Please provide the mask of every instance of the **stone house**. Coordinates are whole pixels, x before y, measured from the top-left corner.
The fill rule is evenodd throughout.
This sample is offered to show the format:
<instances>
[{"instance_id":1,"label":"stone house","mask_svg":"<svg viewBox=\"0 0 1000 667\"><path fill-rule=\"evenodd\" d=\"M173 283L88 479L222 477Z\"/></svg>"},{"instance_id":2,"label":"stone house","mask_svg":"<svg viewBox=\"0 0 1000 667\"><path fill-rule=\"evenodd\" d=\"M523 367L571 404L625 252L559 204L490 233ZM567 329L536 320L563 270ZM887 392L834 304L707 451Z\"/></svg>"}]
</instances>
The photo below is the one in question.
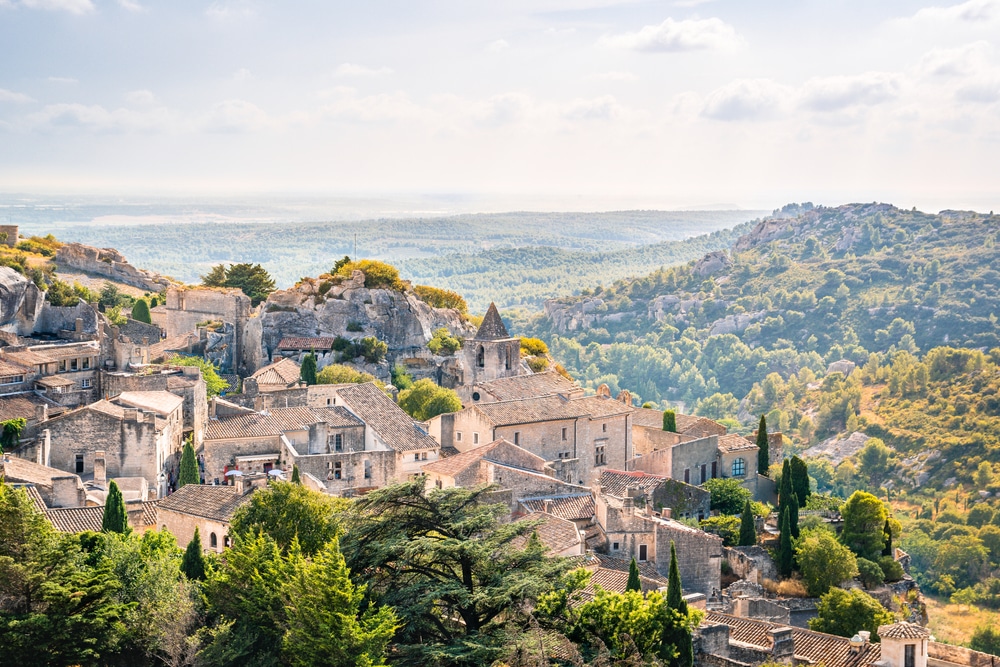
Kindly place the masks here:
<instances>
[{"instance_id":1,"label":"stone house","mask_svg":"<svg viewBox=\"0 0 1000 667\"><path fill-rule=\"evenodd\" d=\"M196 448L200 446L203 439L208 418L207 388L199 368L183 366L148 366L141 373L116 371L112 372L101 372L100 377L101 392L107 398L113 398L124 392L144 392L157 391L168 392L183 399L183 436L193 435Z\"/></svg>"},{"instance_id":2,"label":"stone house","mask_svg":"<svg viewBox=\"0 0 1000 667\"><path fill-rule=\"evenodd\" d=\"M707 490L662 476L636 471L605 470L600 476L600 493L622 499L629 497L638 505L650 504L653 510L671 518L696 519L700 520L710 516L711 494Z\"/></svg>"},{"instance_id":3,"label":"stone house","mask_svg":"<svg viewBox=\"0 0 1000 667\"><path fill-rule=\"evenodd\" d=\"M195 528L198 528L203 549L210 552L221 553L225 547L230 546L229 528L230 520L237 509L250 499L250 493L245 493L242 485L234 486L196 485L190 484L182 487L157 503L157 521L161 528L168 530L174 535L180 547L184 549L193 537Z\"/></svg>"},{"instance_id":4,"label":"stone house","mask_svg":"<svg viewBox=\"0 0 1000 667\"><path fill-rule=\"evenodd\" d=\"M429 430L444 446L464 451L502 438L531 452L549 463L556 477L566 482L584 485L594 481L604 468L625 469L632 457L631 407L609 398L591 397L569 398L559 394L536 398L475 404L460 411L436 417L429 422Z\"/></svg>"},{"instance_id":5,"label":"stone house","mask_svg":"<svg viewBox=\"0 0 1000 667\"><path fill-rule=\"evenodd\" d=\"M584 390L575 383L554 370L532 373L479 382L472 385L470 398L473 403L484 403L515 400L554 395L562 395L568 398L576 398L584 395Z\"/></svg>"},{"instance_id":6,"label":"stone house","mask_svg":"<svg viewBox=\"0 0 1000 667\"><path fill-rule=\"evenodd\" d=\"M645 456L654 451L670 448L677 444L713 435L723 436L727 433L726 427L707 418L687 415L679 413L675 414L677 433L662 430L663 412L646 408L637 408L633 415L633 438L636 456Z\"/></svg>"},{"instance_id":7,"label":"stone house","mask_svg":"<svg viewBox=\"0 0 1000 667\"><path fill-rule=\"evenodd\" d=\"M314 353L318 358L332 353L336 338L328 336L324 337L286 336L279 341L275 351L277 356L293 359L300 364L306 354Z\"/></svg>"},{"instance_id":8,"label":"stone house","mask_svg":"<svg viewBox=\"0 0 1000 667\"><path fill-rule=\"evenodd\" d=\"M244 380L244 392L250 393L255 392L264 393L289 389L305 385L301 378L301 368L292 358L282 358L277 361L262 367Z\"/></svg>"},{"instance_id":9,"label":"stone house","mask_svg":"<svg viewBox=\"0 0 1000 667\"><path fill-rule=\"evenodd\" d=\"M583 556L586 551L584 533L571 521L549 514L538 512L529 514L517 520L522 521L537 521L538 523L533 532L548 549L549 555L557 557L572 557ZM519 548L523 548L529 538L525 536L515 540L514 544Z\"/></svg>"},{"instance_id":10,"label":"stone house","mask_svg":"<svg viewBox=\"0 0 1000 667\"><path fill-rule=\"evenodd\" d=\"M10 346L0 350L0 382L5 382L5 393L34 390L54 402L64 407L74 407L92 402L98 398L97 372L100 356L99 344L95 341L75 341L71 342L51 342L34 345Z\"/></svg>"},{"instance_id":11,"label":"stone house","mask_svg":"<svg viewBox=\"0 0 1000 667\"><path fill-rule=\"evenodd\" d=\"M475 385L500 378L512 377L523 374L520 356L520 338L511 337L501 319L495 304L491 303L475 336L465 340L461 353L463 362L463 368L461 380L456 390L465 405L473 401L472 389Z\"/></svg>"},{"instance_id":12,"label":"stone house","mask_svg":"<svg viewBox=\"0 0 1000 667\"><path fill-rule=\"evenodd\" d=\"M736 434L714 435L678 443L670 447L653 451L636 459L633 463L634 469L665 476L694 485L700 485L713 478L737 478L753 493L757 494L757 446L742 436Z\"/></svg>"},{"instance_id":13,"label":"stone house","mask_svg":"<svg viewBox=\"0 0 1000 667\"><path fill-rule=\"evenodd\" d=\"M81 507L87 505L87 493L81 478L77 475L24 459L5 454L0 460L0 478L4 478L7 483L14 484L29 485L36 489L47 508L64 508Z\"/></svg>"},{"instance_id":14,"label":"stone house","mask_svg":"<svg viewBox=\"0 0 1000 667\"><path fill-rule=\"evenodd\" d=\"M249 338L247 325L253 311L250 298L239 289L171 286L166 290L165 316L153 313L156 324L163 320L167 339L200 330L205 330L205 353L226 372L241 372L256 366L250 360L260 354L254 349L259 346L259 340Z\"/></svg>"},{"instance_id":15,"label":"stone house","mask_svg":"<svg viewBox=\"0 0 1000 667\"><path fill-rule=\"evenodd\" d=\"M149 364L151 348L162 339L161 330L158 326L131 319L127 319L124 325L114 325L102 320L102 340L104 351L104 370L128 370L134 367Z\"/></svg>"},{"instance_id":16,"label":"stone house","mask_svg":"<svg viewBox=\"0 0 1000 667\"><path fill-rule=\"evenodd\" d=\"M103 505L91 505L91 506L71 508L49 508L45 510L45 516L57 530L67 533L77 533L86 531L101 532L102 528L104 509ZM157 526L157 505L158 501L154 500L126 501L126 512L129 525L135 533L141 534L151 529L155 530Z\"/></svg>"}]
</instances>

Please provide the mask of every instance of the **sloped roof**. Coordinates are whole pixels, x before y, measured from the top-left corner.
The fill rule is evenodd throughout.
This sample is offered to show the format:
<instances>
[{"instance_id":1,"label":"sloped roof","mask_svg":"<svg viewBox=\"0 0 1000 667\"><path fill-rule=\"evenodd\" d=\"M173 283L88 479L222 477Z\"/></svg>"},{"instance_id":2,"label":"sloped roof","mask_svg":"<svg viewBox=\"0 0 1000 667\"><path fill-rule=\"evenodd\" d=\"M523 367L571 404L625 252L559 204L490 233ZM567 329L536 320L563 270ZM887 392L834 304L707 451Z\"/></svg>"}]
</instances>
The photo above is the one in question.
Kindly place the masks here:
<instances>
[{"instance_id":1,"label":"sloped roof","mask_svg":"<svg viewBox=\"0 0 1000 667\"><path fill-rule=\"evenodd\" d=\"M75 477L75 474L54 468L41 465L29 460L9 455L4 461L5 476L9 482L21 482L51 487L53 478ZM77 485L82 489L82 481Z\"/></svg>"},{"instance_id":2,"label":"sloped roof","mask_svg":"<svg viewBox=\"0 0 1000 667\"><path fill-rule=\"evenodd\" d=\"M407 451L425 449L438 449L439 445L416 421L407 414L380 389L371 382L346 387L338 391L338 396L346 403L348 408L379 436L387 446L397 451Z\"/></svg>"},{"instance_id":3,"label":"sloped roof","mask_svg":"<svg viewBox=\"0 0 1000 667\"><path fill-rule=\"evenodd\" d=\"M154 344L160 341L161 335L161 331L159 327L155 325L142 322L129 318L124 325L118 325L119 335L124 337L134 344L142 344L144 338L146 338L146 345Z\"/></svg>"},{"instance_id":4,"label":"sloped roof","mask_svg":"<svg viewBox=\"0 0 1000 667\"><path fill-rule=\"evenodd\" d=\"M16 351L10 351L4 350L1 356L14 363L26 366L32 366L50 363L56 360L48 355L28 349L23 349Z\"/></svg>"},{"instance_id":5,"label":"sloped roof","mask_svg":"<svg viewBox=\"0 0 1000 667\"><path fill-rule=\"evenodd\" d=\"M328 350L332 349L336 339L333 337L285 337L280 340L277 350Z\"/></svg>"},{"instance_id":6,"label":"sloped roof","mask_svg":"<svg viewBox=\"0 0 1000 667\"><path fill-rule=\"evenodd\" d=\"M582 541L582 536L574 523L570 521L552 515L539 512L534 512L518 520L540 520L539 524L534 531L544 545L556 553L578 546ZM515 545L521 547L527 540L530 534L514 540Z\"/></svg>"},{"instance_id":7,"label":"sloped roof","mask_svg":"<svg viewBox=\"0 0 1000 667\"><path fill-rule=\"evenodd\" d=\"M184 403L183 398L166 391L127 391L118 395L114 400L125 405L157 413L162 416L168 416Z\"/></svg>"},{"instance_id":8,"label":"sloped roof","mask_svg":"<svg viewBox=\"0 0 1000 667\"><path fill-rule=\"evenodd\" d=\"M676 413L675 418L678 433L698 438L713 435L723 435L727 433L726 427L708 418ZM658 430L662 429L663 411L646 408L636 408L633 414L633 425Z\"/></svg>"},{"instance_id":9,"label":"sloped roof","mask_svg":"<svg viewBox=\"0 0 1000 667\"><path fill-rule=\"evenodd\" d=\"M511 338L496 308L495 304L492 301L475 336L475 340L498 340Z\"/></svg>"},{"instance_id":10,"label":"sloped roof","mask_svg":"<svg viewBox=\"0 0 1000 667\"><path fill-rule=\"evenodd\" d=\"M29 367L23 366L4 359L0 357L0 376L26 375L34 370Z\"/></svg>"},{"instance_id":11,"label":"sloped roof","mask_svg":"<svg viewBox=\"0 0 1000 667\"><path fill-rule=\"evenodd\" d=\"M626 414L633 412L634 408L619 401L609 398L594 396L585 396L569 399L580 409L593 419L598 419Z\"/></svg>"},{"instance_id":12,"label":"sloped roof","mask_svg":"<svg viewBox=\"0 0 1000 667\"><path fill-rule=\"evenodd\" d=\"M718 449L725 452L745 451L756 450L758 449L757 445L739 434L727 434L718 437Z\"/></svg>"},{"instance_id":13,"label":"sloped roof","mask_svg":"<svg viewBox=\"0 0 1000 667\"><path fill-rule=\"evenodd\" d=\"M199 338L197 334L190 332L164 339L150 346L149 349L150 361L156 361L166 357L168 353L181 350L185 350L191 346L199 342Z\"/></svg>"},{"instance_id":14,"label":"sloped roof","mask_svg":"<svg viewBox=\"0 0 1000 667\"><path fill-rule=\"evenodd\" d=\"M39 378L35 382L36 385L40 385L47 388L54 388L71 386L75 386L75 382L65 377L65 376L56 375L54 376L47 376Z\"/></svg>"},{"instance_id":15,"label":"sloped roof","mask_svg":"<svg viewBox=\"0 0 1000 667\"><path fill-rule=\"evenodd\" d=\"M595 511L595 505L592 493L579 494L526 498L519 501L524 508L530 512L546 512L546 501L550 501L547 513L568 520L581 520L593 518Z\"/></svg>"},{"instance_id":16,"label":"sloped roof","mask_svg":"<svg viewBox=\"0 0 1000 667\"><path fill-rule=\"evenodd\" d=\"M257 381L258 385L282 385L286 386L296 384L301 380L301 373L299 365L293 360L289 358L282 358L282 359L259 369L250 376Z\"/></svg>"},{"instance_id":17,"label":"sloped roof","mask_svg":"<svg viewBox=\"0 0 1000 667\"><path fill-rule=\"evenodd\" d=\"M559 395L481 404L476 404L472 407L482 414L496 426L503 426L582 417L587 414L583 405L563 399Z\"/></svg>"},{"instance_id":18,"label":"sloped roof","mask_svg":"<svg viewBox=\"0 0 1000 667\"><path fill-rule=\"evenodd\" d=\"M36 413L36 407L47 404L49 416L53 416L65 408L33 392L25 392L0 398L0 418L4 419L21 418L28 420L34 420Z\"/></svg>"},{"instance_id":19,"label":"sloped roof","mask_svg":"<svg viewBox=\"0 0 1000 667\"><path fill-rule=\"evenodd\" d=\"M75 533L87 531L101 532L104 512L104 506L88 506L75 508L60 508L48 509L45 514L58 531L69 533Z\"/></svg>"},{"instance_id":20,"label":"sloped roof","mask_svg":"<svg viewBox=\"0 0 1000 667\"><path fill-rule=\"evenodd\" d=\"M627 559L615 556L603 554L593 554L593 561L596 561L596 566L602 569L611 570L622 572L627 575L630 569L631 558ZM658 571L653 563L648 562L636 562L641 576L653 580L662 582L661 586L669 583Z\"/></svg>"},{"instance_id":21,"label":"sloped roof","mask_svg":"<svg viewBox=\"0 0 1000 667\"><path fill-rule=\"evenodd\" d=\"M284 432L298 430L315 423L324 422L335 428L363 426L363 422L346 409L338 406L320 408L302 407L274 408L266 412L253 412L218 418L209 421L206 429L205 440L214 440L240 438L277 436Z\"/></svg>"},{"instance_id":22,"label":"sloped roof","mask_svg":"<svg viewBox=\"0 0 1000 667\"><path fill-rule=\"evenodd\" d=\"M426 472L451 477L459 474L479 462L486 454L505 441L501 438L490 443L444 458L420 466Z\"/></svg>"},{"instance_id":23,"label":"sloped roof","mask_svg":"<svg viewBox=\"0 0 1000 667\"><path fill-rule=\"evenodd\" d=\"M931 635L930 630L919 625L906 622L897 622L890 625L883 625L879 626L877 634L882 639L888 638L909 639L929 639Z\"/></svg>"},{"instance_id":24,"label":"sloped roof","mask_svg":"<svg viewBox=\"0 0 1000 667\"><path fill-rule=\"evenodd\" d=\"M22 489L28 496L35 508L39 511L45 513L48 508L36 485L32 484L11 483L13 487Z\"/></svg>"},{"instance_id":25,"label":"sloped roof","mask_svg":"<svg viewBox=\"0 0 1000 667\"><path fill-rule=\"evenodd\" d=\"M649 493L656 489L668 478L665 476L661 476L639 471L603 470L600 479L600 483L604 494L624 499L629 488L638 488L644 492Z\"/></svg>"},{"instance_id":26,"label":"sloped roof","mask_svg":"<svg viewBox=\"0 0 1000 667\"><path fill-rule=\"evenodd\" d=\"M582 389L574 383L552 369L541 373L536 373L496 379L475 385L478 389L493 396L496 401L503 401L514 400L560 394L568 394Z\"/></svg>"},{"instance_id":27,"label":"sloped roof","mask_svg":"<svg viewBox=\"0 0 1000 667\"><path fill-rule=\"evenodd\" d=\"M189 484L182 487L169 496L158 501L158 511L169 511L201 517L222 522L228 522L237 508L250 499L250 494L245 495L234 486L222 486Z\"/></svg>"},{"instance_id":28,"label":"sloped roof","mask_svg":"<svg viewBox=\"0 0 1000 667\"><path fill-rule=\"evenodd\" d=\"M56 417L52 417L51 420L56 420L69 418L87 411L101 414L114 419L121 420L125 419L125 408L102 398L101 400L65 413ZM155 423L155 429L159 431L166 427L166 421L154 415Z\"/></svg>"}]
</instances>

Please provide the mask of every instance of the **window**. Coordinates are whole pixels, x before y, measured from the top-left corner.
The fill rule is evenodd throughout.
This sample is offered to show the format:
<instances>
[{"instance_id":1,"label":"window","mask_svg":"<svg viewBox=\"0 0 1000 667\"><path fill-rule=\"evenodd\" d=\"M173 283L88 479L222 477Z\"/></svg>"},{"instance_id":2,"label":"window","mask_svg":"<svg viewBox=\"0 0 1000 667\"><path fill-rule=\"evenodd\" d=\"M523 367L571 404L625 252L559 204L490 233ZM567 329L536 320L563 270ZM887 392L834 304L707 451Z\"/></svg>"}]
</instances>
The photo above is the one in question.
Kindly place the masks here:
<instances>
[{"instance_id":1,"label":"window","mask_svg":"<svg viewBox=\"0 0 1000 667\"><path fill-rule=\"evenodd\" d=\"M595 466L606 465L605 445L597 445L595 448Z\"/></svg>"},{"instance_id":2,"label":"window","mask_svg":"<svg viewBox=\"0 0 1000 667\"><path fill-rule=\"evenodd\" d=\"M364 460L364 479L371 479L372 475L372 466L370 460Z\"/></svg>"},{"instance_id":3,"label":"window","mask_svg":"<svg viewBox=\"0 0 1000 667\"><path fill-rule=\"evenodd\" d=\"M713 479L717 478L717 462L713 461L711 465L711 478Z\"/></svg>"},{"instance_id":4,"label":"window","mask_svg":"<svg viewBox=\"0 0 1000 667\"><path fill-rule=\"evenodd\" d=\"M511 350L509 347L506 349L505 362L505 369L510 370L512 366L512 361Z\"/></svg>"},{"instance_id":5,"label":"window","mask_svg":"<svg viewBox=\"0 0 1000 667\"><path fill-rule=\"evenodd\" d=\"M419 462L420 460L420 454L418 453L414 453L414 460L415 462Z\"/></svg>"},{"instance_id":6,"label":"window","mask_svg":"<svg viewBox=\"0 0 1000 667\"><path fill-rule=\"evenodd\" d=\"M732 477L746 476L746 463L744 458L738 458L733 461L732 466Z\"/></svg>"},{"instance_id":7,"label":"window","mask_svg":"<svg viewBox=\"0 0 1000 667\"><path fill-rule=\"evenodd\" d=\"M473 436L473 444L478 444L479 442L479 433L474 431Z\"/></svg>"},{"instance_id":8,"label":"window","mask_svg":"<svg viewBox=\"0 0 1000 667\"><path fill-rule=\"evenodd\" d=\"M223 537L223 543L226 548L230 547L231 545L230 536L229 538L228 534Z\"/></svg>"},{"instance_id":9,"label":"window","mask_svg":"<svg viewBox=\"0 0 1000 667\"><path fill-rule=\"evenodd\" d=\"M702 485L707 481L707 467L705 463L700 466L700 478Z\"/></svg>"},{"instance_id":10,"label":"window","mask_svg":"<svg viewBox=\"0 0 1000 667\"><path fill-rule=\"evenodd\" d=\"M218 545L217 538L216 534L214 532L210 533L210 547L213 549L217 549Z\"/></svg>"},{"instance_id":11,"label":"window","mask_svg":"<svg viewBox=\"0 0 1000 667\"><path fill-rule=\"evenodd\" d=\"M484 368L485 364L485 352L484 348L481 344L477 349L476 360L476 366L480 368Z\"/></svg>"},{"instance_id":12,"label":"window","mask_svg":"<svg viewBox=\"0 0 1000 667\"><path fill-rule=\"evenodd\" d=\"M443 485L442 480L436 478L435 485L437 489L442 489Z\"/></svg>"},{"instance_id":13,"label":"window","mask_svg":"<svg viewBox=\"0 0 1000 667\"><path fill-rule=\"evenodd\" d=\"M333 473L334 479L338 480L342 479L342 462L335 462L334 464Z\"/></svg>"},{"instance_id":14,"label":"window","mask_svg":"<svg viewBox=\"0 0 1000 667\"><path fill-rule=\"evenodd\" d=\"M88 378L83 378L81 381L81 388L84 389L88 389L92 387L92 379Z\"/></svg>"},{"instance_id":15,"label":"window","mask_svg":"<svg viewBox=\"0 0 1000 667\"><path fill-rule=\"evenodd\" d=\"M617 551L618 551L620 547L619 542L613 542L612 545L612 550Z\"/></svg>"},{"instance_id":16,"label":"window","mask_svg":"<svg viewBox=\"0 0 1000 667\"><path fill-rule=\"evenodd\" d=\"M479 401L481 397L480 393L477 391L472 393L472 397L473 401Z\"/></svg>"},{"instance_id":17,"label":"window","mask_svg":"<svg viewBox=\"0 0 1000 667\"><path fill-rule=\"evenodd\" d=\"M567 439L567 428L563 427L561 431L561 439L564 441L568 440Z\"/></svg>"},{"instance_id":18,"label":"window","mask_svg":"<svg viewBox=\"0 0 1000 667\"><path fill-rule=\"evenodd\" d=\"M75 454L75 468L77 475L84 472L84 454Z\"/></svg>"},{"instance_id":19,"label":"window","mask_svg":"<svg viewBox=\"0 0 1000 667\"><path fill-rule=\"evenodd\" d=\"M642 543L639 547L639 555L638 559L641 563L647 561L647 545Z\"/></svg>"},{"instance_id":20,"label":"window","mask_svg":"<svg viewBox=\"0 0 1000 667\"><path fill-rule=\"evenodd\" d=\"M607 432L607 425L608 424L604 423L602 425L602 432Z\"/></svg>"},{"instance_id":21,"label":"window","mask_svg":"<svg viewBox=\"0 0 1000 667\"><path fill-rule=\"evenodd\" d=\"M462 432L456 432L456 440L457 442L461 442L462 440Z\"/></svg>"},{"instance_id":22,"label":"window","mask_svg":"<svg viewBox=\"0 0 1000 667\"><path fill-rule=\"evenodd\" d=\"M514 444L519 445L520 443L520 433L515 431L514 436Z\"/></svg>"},{"instance_id":23,"label":"window","mask_svg":"<svg viewBox=\"0 0 1000 667\"><path fill-rule=\"evenodd\" d=\"M690 469L686 468L685 467L684 474L684 483L690 484Z\"/></svg>"},{"instance_id":24,"label":"window","mask_svg":"<svg viewBox=\"0 0 1000 667\"><path fill-rule=\"evenodd\" d=\"M0 377L0 385L13 384L18 384L24 382L24 375L15 375L13 376L6 376Z\"/></svg>"},{"instance_id":25,"label":"window","mask_svg":"<svg viewBox=\"0 0 1000 667\"><path fill-rule=\"evenodd\" d=\"M82 359L82 368L86 370L86 369L90 369L91 365L91 359L88 357Z\"/></svg>"},{"instance_id":26,"label":"window","mask_svg":"<svg viewBox=\"0 0 1000 667\"><path fill-rule=\"evenodd\" d=\"M58 372L66 372L67 368L66 367L66 361L61 359L58 363Z\"/></svg>"},{"instance_id":27,"label":"window","mask_svg":"<svg viewBox=\"0 0 1000 667\"><path fill-rule=\"evenodd\" d=\"M331 397L326 399L326 404L327 406L331 405L332 401Z\"/></svg>"},{"instance_id":28,"label":"window","mask_svg":"<svg viewBox=\"0 0 1000 667\"><path fill-rule=\"evenodd\" d=\"M75 358L70 360L70 370L73 371L77 371L79 367L79 363L77 359L76 360Z\"/></svg>"},{"instance_id":29,"label":"window","mask_svg":"<svg viewBox=\"0 0 1000 667\"><path fill-rule=\"evenodd\" d=\"M911 644L907 644L904 648L904 667L915 667L915 645Z\"/></svg>"},{"instance_id":30,"label":"window","mask_svg":"<svg viewBox=\"0 0 1000 667\"><path fill-rule=\"evenodd\" d=\"M335 452L343 452L343 435L338 433L334 437L334 448Z\"/></svg>"}]
</instances>

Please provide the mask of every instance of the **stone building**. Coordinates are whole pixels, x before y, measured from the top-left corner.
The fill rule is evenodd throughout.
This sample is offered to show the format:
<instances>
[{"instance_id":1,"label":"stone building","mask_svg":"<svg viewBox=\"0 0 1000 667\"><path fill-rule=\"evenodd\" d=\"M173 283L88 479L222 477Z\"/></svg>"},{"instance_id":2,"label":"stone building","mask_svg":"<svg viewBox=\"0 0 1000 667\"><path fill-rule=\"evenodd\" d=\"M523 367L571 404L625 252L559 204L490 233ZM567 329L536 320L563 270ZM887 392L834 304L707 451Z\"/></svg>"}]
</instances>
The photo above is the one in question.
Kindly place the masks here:
<instances>
[{"instance_id":1,"label":"stone building","mask_svg":"<svg viewBox=\"0 0 1000 667\"><path fill-rule=\"evenodd\" d=\"M196 527L199 531L199 536L204 550L217 553L221 553L225 547L230 546L229 523L236 510L250 498L250 493L245 493L242 485L234 486L196 485L190 484L182 487L157 503L157 520L161 528L167 530L174 535L180 547L184 549L193 537Z\"/></svg>"},{"instance_id":2,"label":"stone building","mask_svg":"<svg viewBox=\"0 0 1000 667\"><path fill-rule=\"evenodd\" d=\"M81 507L87 504L87 493L81 478L77 475L43 465L24 459L4 454L0 459L0 476L9 484L31 485L43 500L45 506L50 508Z\"/></svg>"},{"instance_id":3,"label":"stone building","mask_svg":"<svg viewBox=\"0 0 1000 667\"><path fill-rule=\"evenodd\" d=\"M98 398L97 372L100 356L99 343L90 340L77 342L50 342L28 345L10 346L0 349L0 382L4 383L5 393L34 390L62 407L74 407L92 402Z\"/></svg>"},{"instance_id":4,"label":"stone building","mask_svg":"<svg viewBox=\"0 0 1000 667\"><path fill-rule=\"evenodd\" d=\"M195 446L200 446L203 440L208 418L207 388L198 367L161 365L147 367L141 372L101 372L100 377L101 394L107 398L113 398L124 392L148 392L152 391L169 392L183 399L183 436L192 435Z\"/></svg>"},{"instance_id":5,"label":"stone building","mask_svg":"<svg viewBox=\"0 0 1000 667\"><path fill-rule=\"evenodd\" d=\"M656 511L671 518L696 519L700 520L710 516L711 494L707 490L662 476L636 471L605 470L601 475L599 492L619 499L632 498L634 503L641 505L649 504Z\"/></svg>"},{"instance_id":6,"label":"stone building","mask_svg":"<svg viewBox=\"0 0 1000 667\"><path fill-rule=\"evenodd\" d=\"M633 463L634 469L665 476L694 485L700 485L713 478L737 478L755 495L758 488L757 459L758 446L741 436L736 434L714 435L678 443L670 447L653 451L635 459Z\"/></svg>"},{"instance_id":7,"label":"stone building","mask_svg":"<svg viewBox=\"0 0 1000 667\"><path fill-rule=\"evenodd\" d=\"M713 435L723 436L727 433L726 427L707 418L675 413L675 420L677 427L677 432L664 431L662 427L663 412L646 408L636 408L633 417L633 438L636 456L645 456L654 451L670 448L677 444Z\"/></svg>"},{"instance_id":8,"label":"stone building","mask_svg":"<svg viewBox=\"0 0 1000 667\"><path fill-rule=\"evenodd\" d=\"M532 534L536 536L547 549L550 556L559 557L577 557L585 555L586 547L583 532L571 521L541 512L535 512L526 515L518 520L537 522ZM516 547L523 548L530 535L513 540Z\"/></svg>"},{"instance_id":9,"label":"stone building","mask_svg":"<svg viewBox=\"0 0 1000 667\"><path fill-rule=\"evenodd\" d=\"M296 388L304 384L301 378L301 368L292 358L280 358L280 359L257 370L244 380L244 393L264 393Z\"/></svg>"},{"instance_id":10,"label":"stone building","mask_svg":"<svg viewBox=\"0 0 1000 667\"><path fill-rule=\"evenodd\" d=\"M500 378L516 376L523 373L520 358L520 339L510 336L500 317L495 304L491 303L481 325L473 338L465 340L462 351L464 363L464 371L461 385L455 389L464 403L472 402L471 389L474 385Z\"/></svg>"},{"instance_id":11,"label":"stone building","mask_svg":"<svg viewBox=\"0 0 1000 667\"><path fill-rule=\"evenodd\" d=\"M532 373L474 383L469 390L472 403L485 403L533 398L546 396L561 395L567 398L576 398L584 395L584 390L575 383L554 370Z\"/></svg>"},{"instance_id":12,"label":"stone building","mask_svg":"<svg viewBox=\"0 0 1000 667\"><path fill-rule=\"evenodd\" d=\"M205 331L205 354L225 372L246 373L257 367L247 361L258 353L254 348L259 346L259 340L248 339L247 325L253 311L250 298L237 288L199 288L172 286L167 289L164 320L167 339L201 330Z\"/></svg>"}]
</instances>

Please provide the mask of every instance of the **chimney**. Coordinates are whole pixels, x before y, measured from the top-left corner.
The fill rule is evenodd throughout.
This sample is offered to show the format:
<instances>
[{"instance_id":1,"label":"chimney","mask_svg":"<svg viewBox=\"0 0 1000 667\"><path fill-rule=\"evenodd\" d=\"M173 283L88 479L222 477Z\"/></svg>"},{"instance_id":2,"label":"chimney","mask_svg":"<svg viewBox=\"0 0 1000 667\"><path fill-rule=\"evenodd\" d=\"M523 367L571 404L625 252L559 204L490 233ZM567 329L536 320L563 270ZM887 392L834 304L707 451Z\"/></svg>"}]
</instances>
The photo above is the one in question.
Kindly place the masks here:
<instances>
[{"instance_id":1,"label":"chimney","mask_svg":"<svg viewBox=\"0 0 1000 667\"><path fill-rule=\"evenodd\" d=\"M102 485L106 482L106 465L105 450L96 450L94 456L94 482L98 483Z\"/></svg>"},{"instance_id":2,"label":"chimney","mask_svg":"<svg viewBox=\"0 0 1000 667\"><path fill-rule=\"evenodd\" d=\"M778 627L767 630L770 635L772 639L772 657L777 662L791 662L794 655L794 641L791 627Z\"/></svg>"},{"instance_id":3,"label":"chimney","mask_svg":"<svg viewBox=\"0 0 1000 667\"><path fill-rule=\"evenodd\" d=\"M149 337L147 336L142 336L142 345L144 346L148 346L149 344Z\"/></svg>"},{"instance_id":4,"label":"chimney","mask_svg":"<svg viewBox=\"0 0 1000 667\"><path fill-rule=\"evenodd\" d=\"M550 499L543 499L543 511L548 514L552 514L553 505L553 501Z\"/></svg>"},{"instance_id":5,"label":"chimney","mask_svg":"<svg viewBox=\"0 0 1000 667\"><path fill-rule=\"evenodd\" d=\"M664 518L668 519L672 519L672 508L664 507L661 511L661 516Z\"/></svg>"},{"instance_id":6,"label":"chimney","mask_svg":"<svg viewBox=\"0 0 1000 667\"><path fill-rule=\"evenodd\" d=\"M312 454L326 453L329 442L329 434L327 422L318 422L313 424L308 425L308 452Z\"/></svg>"},{"instance_id":7,"label":"chimney","mask_svg":"<svg viewBox=\"0 0 1000 667\"><path fill-rule=\"evenodd\" d=\"M48 420L48 407L46 403L43 403L35 406L35 417L36 421L41 422Z\"/></svg>"},{"instance_id":8,"label":"chimney","mask_svg":"<svg viewBox=\"0 0 1000 667\"><path fill-rule=\"evenodd\" d=\"M83 334L83 318L75 318L75 334Z\"/></svg>"},{"instance_id":9,"label":"chimney","mask_svg":"<svg viewBox=\"0 0 1000 667\"><path fill-rule=\"evenodd\" d=\"M50 467L51 442L51 435L50 430L44 428L41 432L38 442L38 463L47 467Z\"/></svg>"},{"instance_id":10,"label":"chimney","mask_svg":"<svg viewBox=\"0 0 1000 667\"><path fill-rule=\"evenodd\" d=\"M139 410L132 408L125 408L124 411L124 420L131 422L137 422L139 419Z\"/></svg>"},{"instance_id":11,"label":"chimney","mask_svg":"<svg viewBox=\"0 0 1000 667\"><path fill-rule=\"evenodd\" d=\"M258 412L262 412L264 407L263 402L263 396L259 394L254 398L254 410Z\"/></svg>"},{"instance_id":12,"label":"chimney","mask_svg":"<svg viewBox=\"0 0 1000 667\"><path fill-rule=\"evenodd\" d=\"M866 630L860 630L857 634L863 641L866 646L870 643L871 632Z\"/></svg>"}]
</instances>

